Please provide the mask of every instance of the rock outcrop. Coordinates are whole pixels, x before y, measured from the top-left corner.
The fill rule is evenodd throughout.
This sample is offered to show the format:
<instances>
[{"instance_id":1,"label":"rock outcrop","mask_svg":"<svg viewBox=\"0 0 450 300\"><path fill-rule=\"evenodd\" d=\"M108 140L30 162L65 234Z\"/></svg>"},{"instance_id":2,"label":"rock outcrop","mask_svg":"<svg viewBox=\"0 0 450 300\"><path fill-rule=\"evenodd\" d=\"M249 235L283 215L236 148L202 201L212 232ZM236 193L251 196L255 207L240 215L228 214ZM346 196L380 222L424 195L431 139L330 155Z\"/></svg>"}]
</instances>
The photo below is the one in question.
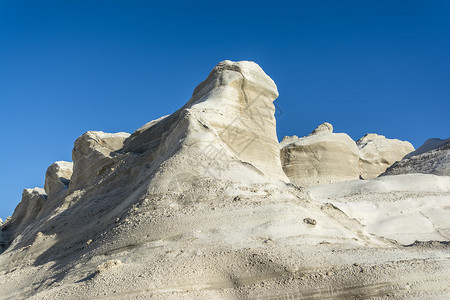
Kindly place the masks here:
<instances>
[{"instance_id":1,"label":"rock outcrop","mask_svg":"<svg viewBox=\"0 0 450 300\"><path fill-rule=\"evenodd\" d=\"M151 150L154 154L154 160L160 162L171 156L182 144L186 144L197 149L205 160L217 159L226 162L230 157L249 164L266 176L285 181L289 181L280 166L278 142L276 132L275 108L273 102L278 96L277 87L270 77L256 64L252 62L239 62L223 61L214 68L205 81L198 85L191 98L180 110L169 116L148 123L131 135L125 142L123 152L134 152L141 153Z\"/></svg>"},{"instance_id":2,"label":"rock outcrop","mask_svg":"<svg viewBox=\"0 0 450 300\"><path fill-rule=\"evenodd\" d=\"M33 224L41 218L43 214L45 204L47 203L47 196L43 188L34 188L32 189L24 189L22 195L22 199L15 209L13 215L8 219L5 222L2 226L3 240L4 245L8 245L16 238L20 235L26 235L34 229Z\"/></svg>"},{"instance_id":3,"label":"rock outcrop","mask_svg":"<svg viewBox=\"0 0 450 300\"><path fill-rule=\"evenodd\" d=\"M283 168L290 180L298 185L307 187L320 184L344 181L356 179L369 179L377 177L395 162L401 159L415 148L408 142L395 139L388 139L381 135L373 134L367 134L355 143L349 136L343 133L333 133L333 126L329 123L322 123L313 132L306 137L298 138L297 136L285 137L280 144L280 152Z\"/></svg>"},{"instance_id":4,"label":"rock outcrop","mask_svg":"<svg viewBox=\"0 0 450 300\"><path fill-rule=\"evenodd\" d=\"M256 63L223 61L216 66L206 80L196 88L190 100L176 112L148 123L130 135L87 132L76 140L73 151L73 175L62 172L62 163L50 168L47 177L48 200L42 189L28 190L11 218L2 224L0 243L6 235L7 247L0 256L0 299L91 299L95 298L218 299L264 297L348 298L391 295L408 281L428 292L427 282L439 277L439 282L432 281L434 290L442 291L450 283L448 249L417 253L412 250L406 253L404 247L393 247L393 242L372 234L357 220L350 218L333 204L314 201L308 191L290 183L281 166L279 148L275 132L274 101L278 94L275 84ZM331 125L323 124L307 138L285 140L283 161L294 170L301 170L297 158L306 157L319 171L306 167L320 181L340 180L359 177L357 146L346 134L333 134ZM333 294L324 294L323 286L330 286Z\"/></svg>"},{"instance_id":5,"label":"rock outcrop","mask_svg":"<svg viewBox=\"0 0 450 300\"><path fill-rule=\"evenodd\" d=\"M281 161L285 172L290 180L300 186L310 186L319 184L343 181L347 180L358 179L360 174L358 161L359 157L358 149L355 142L345 133L333 133L333 128L331 124L327 123L323 123L316 128L311 134L306 137L296 139L286 138L280 143L281 151Z\"/></svg>"},{"instance_id":6,"label":"rock outcrop","mask_svg":"<svg viewBox=\"0 0 450 300\"><path fill-rule=\"evenodd\" d=\"M90 186L101 180L105 172L110 171L115 162L113 157L115 151L121 149L126 138L127 138L131 135L123 132L117 133L105 133L101 131L88 131L81 136L75 141L72 153L73 167L73 173L70 180L70 189L73 190L82 189Z\"/></svg>"},{"instance_id":7,"label":"rock outcrop","mask_svg":"<svg viewBox=\"0 0 450 300\"><path fill-rule=\"evenodd\" d=\"M441 139L428 139L421 147L405 156L405 157L388 168L381 176L390 175L394 175L414 173L418 173L431 174L443 176L450 176L450 139L443 140Z\"/></svg>"},{"instance_id":8,"label":"rock outcrop","mask_svg":"<svg viewBox=\"0 0 450 300\"><path fill-rule=\"evenodd\" d=\"M60 193L67 190L69 186L70 179L72 175L73 169L73 163L64 161L57 161L48 167L47 172L46 170L44 189L46 193L48 198L53 198Z\"/></svg>"},{"instance_id":9,"label":"rock outcrop","mask_svg":"<svg viewBox=\"0 0 450 300\"><path fill-rule=\"evenodd\" d=\"M364 179L370 179L375 178L385 171L390 166L397 161L401 160L405 155L415 150L414 148L409 142L396 139L387 139L385 136L376 134L367 134L356 142L359 150L359 164L361 172L361 177Z\"/></svg>"}]
</instances>

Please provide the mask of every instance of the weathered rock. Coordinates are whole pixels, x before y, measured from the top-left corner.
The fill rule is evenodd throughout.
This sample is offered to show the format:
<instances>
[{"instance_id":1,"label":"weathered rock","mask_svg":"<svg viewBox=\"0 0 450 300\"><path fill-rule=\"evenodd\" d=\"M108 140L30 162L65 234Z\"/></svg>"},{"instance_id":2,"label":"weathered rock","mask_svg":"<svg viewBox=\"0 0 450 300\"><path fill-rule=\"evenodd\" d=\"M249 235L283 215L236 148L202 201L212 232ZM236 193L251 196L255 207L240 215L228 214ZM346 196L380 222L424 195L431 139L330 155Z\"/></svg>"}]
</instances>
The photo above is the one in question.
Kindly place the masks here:
<instances>
[{"instance_id":1,"label":"weathered rock","mask_svg":"<svg viewBox=\"0 0 450 300\"><path fill-rule=\"evenodd\" d=\"M336 287L340 298L353 298L357 295L390 295L410 278L420 287L431 278L440 278L436 288L448 285L448 262L440 252L414 254L368 233L367 229L331 204L322 204L312 199L307 191L282 181L287 179L281 168L275 133L272 101L276 97L273 83L254 63L225 61L216 67L205 82L198 87L189 103L173 114L148 123L128 137L89 132L76 141L74 149L74 170L68 190L45 204L34 221L26 224L26 229L15 235L13 241L0 257L0 295L5 298L74 299L139 297L164 299L183 298L219 299L264 296L309 295L316 298L323 296L323 290L316 289L331 282L330 291ZM314 154L334 158L355 152L354 164L358 164L356 144L322 126L323 130L308 137L308 141L325 139L322 144L313 143ZM355 262L364 267L364 273L348 271ZM2 233L11 234L16 228L5 224ZM377 270L365 266L363 261L369 261ZM414 269L409 266L412 261L420 266ZM400 279L386 285L394 276ZM343 277L347 288L341 289ZM393 268L392 261L402 263ZM440 259L427 262L427 257ZM22 214L18 210L13 219Z\"/></svg>"},{"instance_id":2,"label":"weathered rock","mask_svg":"<svg viewBox=\"0 0 450 300\"><path fill-rule=\"evenodd\" d=\"M26 234L27 227L32 226L35 221L39 219L42 215L43 209L47 201L47 196L43 188L35 188L31 189L24 189L22 194L22 198L20 202L15 209L13 214L11 218L7 219L3 225L2 230L7 234L3 238L5 244L9 243L20 234Z\"/></svg>"},{"instance_id":3,"label":"weathered rock","mask_svg":"<svg viewBox=\"0 0 450 300\"><path fill-rule=\"evenodd\" d=\"M359 157L357 145L349 136L343 133L333 133L333 128L331 124L327 123L323 123L316 128L311 134L306 137L296 139L286 138L280 143L281 151L281 160L283 168L286 174L291 181L301 186L311 186L324 183L336 182L355 179L359 178L359 168L358 161Z\"/></svg>"},{"instance_id":4,"label":"weathered rock","mask_svg":"<svg viewBox=\"0 0 450 300\"><path fill-rule=\"evenodd\" d=\"M331 124L327 122L320 124L309 136L318 134L323 133L333 133L333 128L332 124Z\"/></svg>"},{"instance_id":5,"label":"weathered rock","mask_svg":"<svg viewBox=\"0 0 450 300\"><path fill-rule=\"evenodd\" d=\"M428 139L421 147L405 156L402 160L397 162L387 169L381 176L388 175L394 175L414 173L418 173L431 174L443 176L450 176L450 139L443 140L439 139Z\"/></svg>"},{"instance_id":6,"label":"weathered rock","mask_svg":"<svg viewBox=\"0 0 450 300\"><path fill-rule=\"evenodd\" d=\"M90 186L101 179L100 175L114 164L113 153L114 152L122 148L124 141L130 134L122 132L118 133L105 133L101 131L88 131L81 136L75 141L72 153L73 167L73 174L72 174L69 187L73 190L78 189L82 189Z\"/></svg>"},{"instance_id":7,"label":"weathered rock","mask_svg":"<svg viewBox=\"0 0 450 300\"><path fill-rule=\"evenodd\" d=\"M396 139L387 139L385 136L376 134L367 134L356 142L359 150L359 164L361 171L361 177L364 179L371 179L376 177L385 171L390 166L397 161L401 160L405 155L415 150L414 148L409 142Z\"/></svg>"},{"instance_id":8,"label":"weathered rock","mask_svg":"<svg viewBox=\"0 0 450 300\"><path fill-rule=\"evenodd\" d=\"M52 198L56 195L68 189L71 176L72 176L73 166L72 162L61 161L57 161L48 167L47 172L46 170L44 189L46 193L48 198Z\"/></svg>"},{"instance_id":9,"label":"weathered rock","mask_svg":"<svg viewBox=\"0 0 450 300\"><path fill-rule=\"evenodd\" d=\"M204 158L211 160L227 160L227 157L234 158L251 165L268 177L289 181L280 166L279 150L276 132L275 108L273 102L278 96L277 87L270 77L254 62L243 61L239 62L223 61L214 68L205 81L197 86L190 100L179 110L173 114L148 123L134 133L125 141L123 152L132 152L143 153L150 150L154 153L155 161L162 161L171 155L183 144L199 148Z\"/></svg>"}]
</instances>

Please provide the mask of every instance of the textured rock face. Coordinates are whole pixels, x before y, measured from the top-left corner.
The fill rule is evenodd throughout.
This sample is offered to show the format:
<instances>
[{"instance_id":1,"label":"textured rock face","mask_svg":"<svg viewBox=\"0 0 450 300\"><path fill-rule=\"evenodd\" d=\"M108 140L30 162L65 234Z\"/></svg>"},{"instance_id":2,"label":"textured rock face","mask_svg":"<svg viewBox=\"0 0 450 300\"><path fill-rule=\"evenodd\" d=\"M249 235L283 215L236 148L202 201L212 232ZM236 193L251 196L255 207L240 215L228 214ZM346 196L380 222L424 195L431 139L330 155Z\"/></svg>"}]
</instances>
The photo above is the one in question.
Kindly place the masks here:
<instances>
[{"instance_id":1,"label":"textured rock face","mask_svg":"<svg viewBox=\"0 0 450 300\"><path fill-rule=\"evenodd\" d=\"M443 140L439 139L429 139L420 147L415 151L405 156L402 160L397 162L387 169L382 175L394 175L414 173L418 173L431 174L443 176L450 176L450 139Z\"/></svg>"},{"instance_id":2,"label":"textured rock face","mask_svg":"<svg viewBox=\"0 0 450 300\"><path fill-rule=\"evenodd\" d=\"M26 233L32 228L26 228L30 226L42 216L45 204L47 203L47 197L43 188L34 188L32 189L24 189L22 194L22 198L20 202L15 209L12 217L8 220L6 220L2 230L6 234L3 238L5 240L5 244L10 241L17 237L18 235Z\"/></svg>"},{"instance_id":3,"label":"textured rock face","mask_svg":"<svg viewBox=\"0 0 450 300\"><path fill-rule=\"evenodd\" d=\"M284 171L291 181L301 186L310 186L318 184L336 182L355 179L359 179L359 167L358 162L359 158L358 149L355 142L347 135L343 133L332 133L333 128L330 123L325 123L318 126L309 136L297 139L293 141L292 138L285 139L280 143L281 151L281 159Z\"/></svg>"},{"instance_id":4,"label":"textured rock face","mask_svg":"<svg viewBox=\"0 0 450 300\"><path fill-rule=\"evenodd\" d=\"M70 189L74 190L88 187L101 179L101 174L109 169L114 163L113 155L112 153L122 148L124 141L130 135L127 133L106 133L99 131L88 131L75 141L72 153L73 167L73 173L70 182Z\"/></svg>"},{"instance_id":5,"label":"textured rock face","mask_svg":"<svg viewBox=\"0 0 450 300\"><path fill-rule=\"evenodd\" d=\"M386 170L390 166L397 161L401 160L405 155L415 150L414 147L408 142L395 139L388 139L381 135L375 134L367 134L356 142L359 150L359 157L360 155L359 163L361 171L361 177L364 179L368 179L375 178Z\"/></svg>"},{"instance_id":6,"label":"textured rock face","mask_svg":"<svg viewBox=\"0 0 450 300\"><path fill-rule=\"evenodd\" d=\"M333 131L333 127L330 123L326 122L321 124L308 136L320 134L321 133L332 133Z\"/></svg>"},{"instance_id":7,"label":"textured rock face","mask_svg":"<svg viewBox=\"0 0 450 300\"><path fill-rule=\"evenodd\" d=\"M329 123L322 123L307 137L300 138L296 136L284 138L280 144L282 165L284 170L291 181L303 186L310 186L320 184L350 180L359 178L366 179L375 178L383 172L392 164L414 150L413 146L408 142L392 139L386 139L383 135L367 134L355 143L349 136L343 133L337 134L333 132L333 126Z\"/></svg>"},{"instance_id":8,"label":"textured rock face","mask_svg":"<svg viewBox=\"0 0 450 300\"><path fill-rule=\"evenodd\" d=\"M202 155L208 158L226 159L232 157L252 165L268 177L289 181L280 166L279 149L276 131L275 109L273 102L279 95L275 84L256 63L245 61L239 62L223 61L214 68L205 81L197 86L191 98L180 110L169 116L148 123L134 133L125 142L123 152L134 152L143 153L153 148L155 161L162 161L176 151L181 146L180 141L198 148Z\"/></svg>"},{"instance_id":9,"label":"textured rock face","mask_svg":"<svg viewBox=\"0 0 450 300\"><path fill-rule=\"evenodd\" d=\"M48 197L48 198L52 198L63 191L67 190L69 186L70 179L72 175L73 167L73 163L64 161L58 161L49 166L46 172L45 179L44 189Z\"/></svg>"}]
</instances>

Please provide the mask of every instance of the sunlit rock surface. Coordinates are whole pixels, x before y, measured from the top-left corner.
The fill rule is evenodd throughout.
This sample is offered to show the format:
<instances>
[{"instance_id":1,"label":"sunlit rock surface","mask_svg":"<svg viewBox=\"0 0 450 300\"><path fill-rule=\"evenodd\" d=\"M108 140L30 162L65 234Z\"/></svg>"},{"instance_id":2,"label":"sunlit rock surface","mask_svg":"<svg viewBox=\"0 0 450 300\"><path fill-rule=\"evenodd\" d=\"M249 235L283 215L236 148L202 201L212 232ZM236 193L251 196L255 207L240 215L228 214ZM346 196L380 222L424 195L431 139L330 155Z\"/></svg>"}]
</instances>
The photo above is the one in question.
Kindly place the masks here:
<instances>
[{"instance_id":1,"label":"sunlit rock surface","mask_svg":"<svg viewBox=\"0 0 450 300\"><path fill-rule=\"evenodd\" d=\"M400 160L407 154L414 151L414 147L409 142L396 139L387 139L385 136L376 134L367 134L356 142L359 150L359 163L361 171L361 177L364 179L376 178L395 162Z\"/></svg>"},{"instance_id":2,"label":"sunlit rock surface","mask_svg":"<svg viewBox=\"0 0 450 300\"><path fill-rule=\"evenodd\" d=\"M60 163L50 167L46 177L47 196L42 189L27 189L13 215L1 224L0 299L235 299L262 298L308 299L427 298L450 296L450 255L448 249L448 224L445 212L448 195L448 178L430 175L389 176L385 179L348 181L336 189L333 184L306 190L288 179L283 170L286 161L305 179L307 175L295 160L300 157L310 160L320 172L307 168L315 181L359 178L359 155L356 143L346 135L333 133L331 124L322 124L307 138L292 138L282 142L289 160L280 159L276 134L273 102L278 94L275 84L256 63L223 61L216 66L206 80L196 88L191 99L176 112L147 123L132 134L120 133L87 132L75 141L73 152L73 174ZM415 233L404 226L416 222L425 226ZM404 246L417 237L422 241ZM433 205L438 213L433 216Z\"/></svg>"},{"instance_id":3,"label":"sunlit rock surface","mask_svg":"<svg viewBox=\"0 0 450 300\"><path fill-rule=\"evenodd\" d=\"M345 133L333 133L333 128L331 124L327 123L323 123L316 128L311 134L306 137L298 138L286 137L280 144L281 149L280 153L282 165L286 174L292 182L300 186L309 186L326 183L336 182L355 179L359 178L360 173L358 164L359 156L358 149L355 142Z\"/></svg>"}]
</instances>

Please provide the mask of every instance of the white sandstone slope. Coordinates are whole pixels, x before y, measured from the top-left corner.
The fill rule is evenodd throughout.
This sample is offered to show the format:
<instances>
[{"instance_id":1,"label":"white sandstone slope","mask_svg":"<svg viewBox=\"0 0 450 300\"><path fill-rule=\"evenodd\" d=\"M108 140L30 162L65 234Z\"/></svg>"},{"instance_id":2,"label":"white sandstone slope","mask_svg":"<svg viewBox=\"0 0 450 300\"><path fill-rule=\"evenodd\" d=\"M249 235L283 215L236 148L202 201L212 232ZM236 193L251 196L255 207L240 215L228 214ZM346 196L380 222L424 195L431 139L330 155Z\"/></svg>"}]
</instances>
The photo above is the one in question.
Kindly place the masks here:
<instances>
[{"instance_id":1,"label":"white sandstone slope","mask_svg":"<svg viewBox=\"0 0 450 300\"><path fill-rule=\"evenodd\" d=\"M402 160L397 162L387 169L381 176L390 175L394 175L414 173L434 174L444 176L450 176L450 139L443 140L434 138L436 139L428 139L421 147L405 156Z\"/></svg>"},{"instance_id":2,"label":"white sandstone slope","mask_svg":"<svg viewBox=\"0 0 450 300\"><path fill-rule=\"evenodd\" d=\"M316 128L311 134L306 137L299 138L287 137L280 143L280 149L281 163L286 174L292 182L300 186L309 186L326 183L336 182L355 179L359 178L360 172L358 162L359 157L357 145L346 133L333 133L333 128L331 124L327 123L323 123Z\"/></svg>"},{"instance_id":3,"label":"white sandstone slope","mask_svg":"<svg viewBox=\"0 0 450 300\"><path fill-rule=\"evenodd\" d=\"M2 224L2 239L6 249L0 256L0 299L202 299L297 298L301 299L395 297L434 295L445 297L450 293L445 287L450 286L450 255L445 243L426 248L423 244L406 247L371 233L367 225L349 217L333 204L312 199L310 192L290 183L282 169L276 135L273 102L278 95L275 84L256 63L223 61L216 66L206 80L196 88L191 99L176 112L148 123L130 135L88 132L76 140L73 152L73 175L61 171L63 167L50 167L46 179L49 198L40 190L28 190L11 218ZM321 157L343 156L345 146L353 145L352 163L358 166L357 147L344 137L338 134L339 151ZM323 135L333 135L326 124L311 135L310 140L320 141Z\"/></svg>"},{"instance_id":4,"label":"white sandstone slope","mask_svg":"<svg viewBox=\"0 0 450 300\"><path fill-rule=\"evenodd\" d=\"M415 150L414 148L409 142L396 139L388 139L384 136L376 134L367 134L356 142L359 150L359 162L361 173L361 177L364 179L370 179L375 178L386 170L390 166L397 161L401 160L405 155Z\"/></svg>"},{"instance_id":5,"label":"white sandstone slope","mask_svg":"<svg viewBox=\"0 0 450 300\"><path fill-rule=\"evenodd\" d=\"M313 198L319 201L333 204L350 217L355 219L362 223L370 233L394 240L405 245L411 244L417 241L441 241L445 242L450 240L450 220L448 216L450 201L450 177L424 174L408 174L395 176L384 176L376 179L351 181L309 188Z\"/></svg>"}]
</instances>

